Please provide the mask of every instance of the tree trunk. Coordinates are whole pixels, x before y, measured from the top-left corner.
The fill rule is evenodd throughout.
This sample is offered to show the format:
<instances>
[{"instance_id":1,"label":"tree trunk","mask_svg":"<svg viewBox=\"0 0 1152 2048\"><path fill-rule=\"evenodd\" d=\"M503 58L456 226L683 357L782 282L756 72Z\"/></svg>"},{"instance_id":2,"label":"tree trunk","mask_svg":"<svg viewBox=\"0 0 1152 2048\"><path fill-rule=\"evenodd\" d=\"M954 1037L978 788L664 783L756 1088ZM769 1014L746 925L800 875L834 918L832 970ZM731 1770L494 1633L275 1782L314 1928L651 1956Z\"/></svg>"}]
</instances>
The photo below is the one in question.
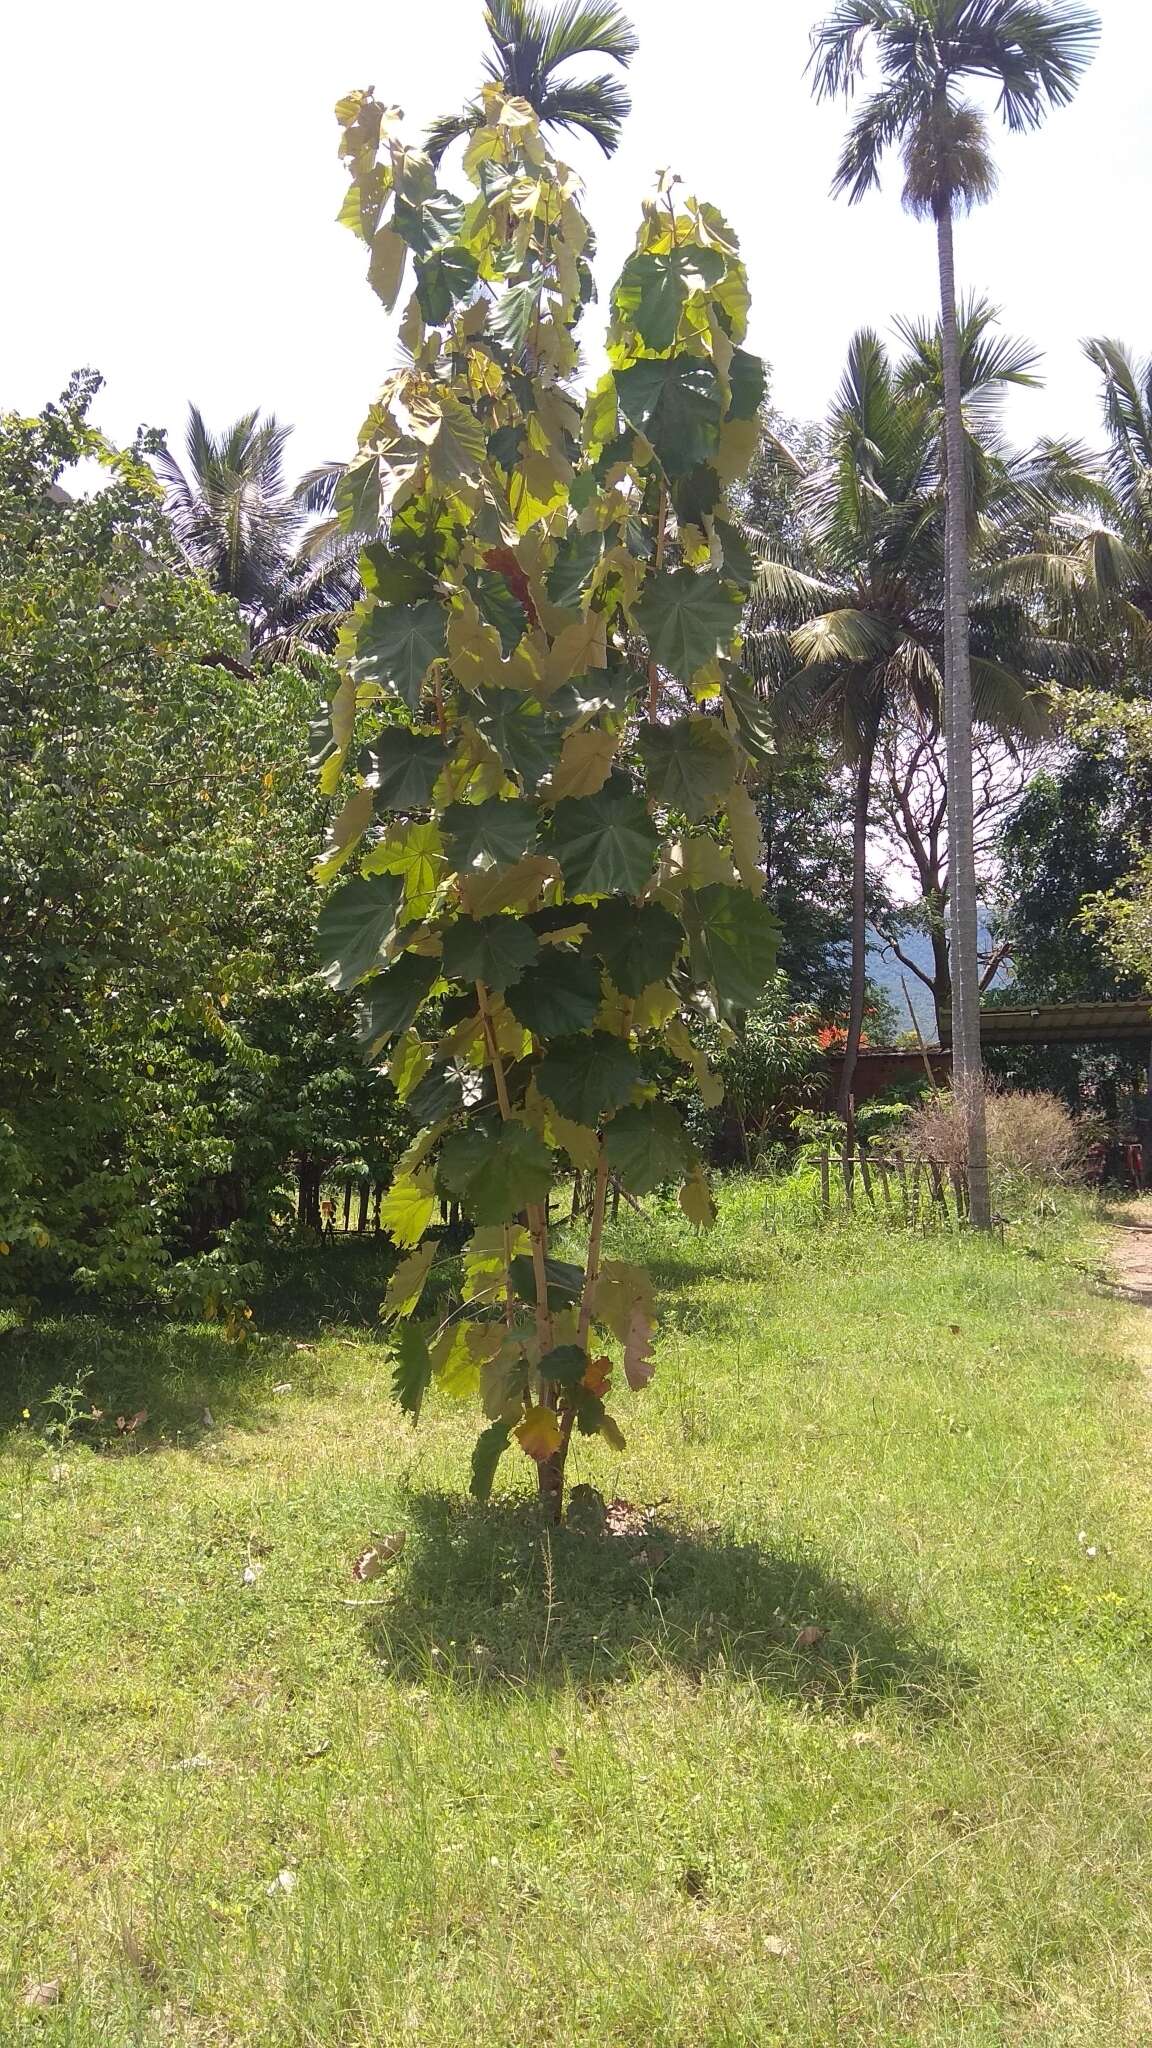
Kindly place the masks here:
<instances>
[{"instance_id":1,"label":"tree trunk","mask_svg":"<svg viewBox=\"0 0 1152 2048\"><path fill-rule=\"evenodd\" d=\"M853 814L853 861L850 994L848 1023L836 1112L848 1129L846 1157L851 1154L853 1138L853 1102L854 1080L863 1025L867 955L867 838L874 759L879 723L869 711L866 729L861 731Z\"/></svg>"},{"instance_id":2,"label":"tree trunk","mask_svg":"<svg viewBox=\"0 0 1152 2048\"><path fill-rule=\"evenodd\" d=\"M951 203L940 202L937 209L945 415L946 483L946 640L945 729L948 794L950 915L952 946L952 1020L954 1084L965 1121L972 1222L985 1230L990 1224L985 1103L980 1031L980 979L978 961L978 908L973 829L972 736L972 692L969 653L970 589L966 472Z\"/></svg>"},{"instance_id":3,"label":"tree trunk","mask_svg":"<svg viewBox=\"0 0 1152 2048\"><path fill-rule=\"evenodd\" d=\"M952 989L951 966L947 922L949 913L946 907L942 908L937 900L931 907L931 922L929 934L933 958L932 990L938 1037L940 1037L942 1015L952 1008Z\"/></svg>"},{"instance_id":4,"label":"tree trunk","mask_svg":"<svg viewBox=\"0 0 1152 2048\"><path fill-rule=\"evenodd\" d=\"M320 1199L321 1171L312 1160L304 1159L297 1161L298 1200L298 1222L301 1228L318 1232L321 1228Z\"/></svg>"}]
</instances>

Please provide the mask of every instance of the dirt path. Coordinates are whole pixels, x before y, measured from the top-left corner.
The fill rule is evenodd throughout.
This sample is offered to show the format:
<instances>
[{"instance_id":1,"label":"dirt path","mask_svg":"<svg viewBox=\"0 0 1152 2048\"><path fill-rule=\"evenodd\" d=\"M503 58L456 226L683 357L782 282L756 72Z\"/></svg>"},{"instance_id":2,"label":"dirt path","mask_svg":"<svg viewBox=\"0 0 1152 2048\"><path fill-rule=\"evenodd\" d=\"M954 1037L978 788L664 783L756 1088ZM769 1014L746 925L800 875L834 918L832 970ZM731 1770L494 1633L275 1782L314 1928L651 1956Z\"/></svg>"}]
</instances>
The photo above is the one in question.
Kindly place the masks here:
<instances>
[{"instance_id":1,"label":"dirt path","mask_svg":"<svg viewBox=\"0 0 1152 2048\"><path fill-rule=\"evenodd\" d=\"M1116 1293L1140 1308L1152 1309L1152 1197L1144 1197L1135 1203L1113 1211L1111 1257L1116 1280ZM1148 1338L1149 1355L1152 1360L1152 1330Z\"/></svg>"}]
</instances>

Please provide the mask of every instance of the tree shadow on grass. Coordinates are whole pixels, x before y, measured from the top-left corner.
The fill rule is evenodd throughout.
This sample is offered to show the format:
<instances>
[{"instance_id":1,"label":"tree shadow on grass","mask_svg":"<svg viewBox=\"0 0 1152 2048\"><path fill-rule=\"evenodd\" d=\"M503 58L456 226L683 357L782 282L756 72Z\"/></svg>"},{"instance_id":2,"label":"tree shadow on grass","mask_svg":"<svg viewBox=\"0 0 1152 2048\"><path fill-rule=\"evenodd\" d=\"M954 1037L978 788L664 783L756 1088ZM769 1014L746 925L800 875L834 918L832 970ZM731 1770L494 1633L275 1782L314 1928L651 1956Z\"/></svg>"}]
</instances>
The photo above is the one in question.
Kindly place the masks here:
<instances>
[{"instance_id":1,"label":"tree shadow on grass","mask_svg":"<svg viewBox=\"0 0 1152 2048\"><path fill-rule=\"evenodd\" d=\"M123 1316L72 1311L44 1315L33 1324L0 1331L0 1433L28 1429L52 1442L67 1438L101 1448L153 1449L163 1444L195 1445L221 1424L256 1430L274 1423L278 1400L275 1389L290 1383L295 1393L324 1393L328 1384L312 1345L262 1335L240 1344L230 1341L223 1325L186 1325L146 1312Z\"/></svg>"},{"instance_id":2,"label":"tree shadow on grass","mask_svg":"<svg viewBox=\"0 0 1152 2048\"><path fill-rule=\"evenodd\" d=\"M364 1623L369 1643L395 1678L418 1686L459 1684L518 1691L574 1685L589 1694L647 1671L672 1670L701 1685L713 1674L736 1673L781 1696L850 1718L890 1700L918 1718L950 1714L977 1676L972 1668L918 1640L896 1611L829 1576L816 1560L733 1541L719 1529L692 1527L665 1513L610 1504L605 1528L603 1505L589 1488L576 1488L568 1526L546 1526L533 1501L478 1504L432 1491L411 1495L406 1506L407 1541L392 1582L376 1581L367 1591L385 1596Z\"/></svg>"}]
</instances>

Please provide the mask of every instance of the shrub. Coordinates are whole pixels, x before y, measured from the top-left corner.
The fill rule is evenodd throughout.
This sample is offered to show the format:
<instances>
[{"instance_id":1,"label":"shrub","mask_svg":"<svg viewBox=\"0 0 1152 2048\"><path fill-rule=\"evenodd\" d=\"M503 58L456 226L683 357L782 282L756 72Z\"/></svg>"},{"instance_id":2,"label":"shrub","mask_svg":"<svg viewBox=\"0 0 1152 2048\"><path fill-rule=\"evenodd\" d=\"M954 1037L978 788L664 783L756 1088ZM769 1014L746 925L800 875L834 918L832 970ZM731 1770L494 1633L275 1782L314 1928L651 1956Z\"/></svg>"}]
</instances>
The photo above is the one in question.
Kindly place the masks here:
<instances>
[{"instance_id":1,"label":"shrub","mask_svg":"<svg viewBox=\"0 0 1152 2048\"><path fill-rule=\"evenodd\" d=\"M1066 1184L1077 1179L1083 1170L1091 1133L1058 1096L1048 1092L991 1092L987 1097L989 1158L992 1168L1050 1184ZM941 1091L912 1113L907 1128L907 1150L912 1157L931 1160L948 1169L961 1169L966 1159L964 1124L956 1095Z\"/></svg>"}]
</instances>

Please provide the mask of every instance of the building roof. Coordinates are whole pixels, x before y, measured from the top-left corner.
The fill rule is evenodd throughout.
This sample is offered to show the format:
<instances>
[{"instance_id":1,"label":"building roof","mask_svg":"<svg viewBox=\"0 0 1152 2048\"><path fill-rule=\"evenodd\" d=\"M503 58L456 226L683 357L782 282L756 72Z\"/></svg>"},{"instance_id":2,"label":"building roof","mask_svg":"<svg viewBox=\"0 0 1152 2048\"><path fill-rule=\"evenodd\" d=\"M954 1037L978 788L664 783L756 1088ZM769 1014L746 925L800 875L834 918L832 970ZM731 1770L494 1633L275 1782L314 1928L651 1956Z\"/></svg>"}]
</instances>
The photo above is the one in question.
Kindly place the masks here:
<instances>
[{"instance_id":1,"label":"building roof","mask_svg":"<svg viewBox=\"0 0 1152 2048\"><path fill-rule=\"evenodd\" d=\"M1066 1042L1108 1042L1152 1037L1152 999L1143 1001L1076 1003L1017 1008L993 1006L981 1009L981 1046ZM952 1043L951 1016L945 1011L941 1017L941 1041L946 1047Z\"/></svg>"}]
</instances>

